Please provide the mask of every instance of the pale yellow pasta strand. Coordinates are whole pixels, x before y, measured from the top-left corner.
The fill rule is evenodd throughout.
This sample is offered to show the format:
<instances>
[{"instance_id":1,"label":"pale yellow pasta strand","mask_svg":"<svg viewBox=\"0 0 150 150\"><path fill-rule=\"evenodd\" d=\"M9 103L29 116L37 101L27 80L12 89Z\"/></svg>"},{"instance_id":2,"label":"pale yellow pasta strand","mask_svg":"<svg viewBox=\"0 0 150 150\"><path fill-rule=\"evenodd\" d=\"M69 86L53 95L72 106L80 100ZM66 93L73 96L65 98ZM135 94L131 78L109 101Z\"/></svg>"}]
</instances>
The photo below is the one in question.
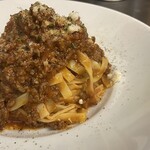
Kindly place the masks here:
<instances>
[{"instance_id":1,"label":"pale yellow pasta strand","mask_svg":"<svg viewBox=\"0 0 150 150\"><path fill-rule=\"evenodd\" d=\"M86 118L86 113L77 113L72 112L68 113L65 113L61 114L58 116L52 119L39 119L40 122L48 123L58 121L62 121L60 120L65 121L69 121L73 124L74 123L81 123L85 121L86 121L87 117Z\"/></svg>"},{"instance_id":2,"label":"pale yellow pasta strand","mask_svg":"<svg viewBox=\"0 0 150 150\"><path fill-rule=\"evenodd\" d=\"M75 104L71 104L69 105L64 109L60 111L59 111L53 115L49 116L47 116L48 119L52 119L56 117L61 114L65 113L75 108L77 108L79 107Z\"/></svg>"},{"instance_id":3,"label":"pale yellow pasta strand","mask_svg":"<svg viewBox=\"0 0 150 150\"><path fill-rule=\"evenodd\" d=\"M99 86L95 88L95 97L98 102L103 95L106 89L106 87L105 89L103 84L99 85Z\"/></svg>"},{"instance_id":4,"label":"pale yellow pasta strand","mask_svg":"<svg viewBox=\"0 0 150 150\"><path fill-rule=\"evenodd\" d=\"M74 83L70 82L72 83L68 83L69 88L72 90L81 90L81 88L84 87L80 84L76 84L73 82Z\"/></svg>"},{"instance_id":5,"label":"pale yellow pasta strand","mask_svg":"<svg viewBox=\"0 0 150 150\"><path fill-rule=\"evenodd\" d=\"M67 80L68 82L72 82L70 81L74 80L75 76L66 68L65 67L62 71L61 69L61 72L63 76L63 78Z\"/></svg>"},{"instance_id":6,"label":"pale yellow pasta strand","mask_svg":"<svg viewBox=\"0 0 150 150\"><path fill-rule=\"evenodd\" d=\"M91 61L92 63L92 68L95 74L98 72L96 71L99 71L101 67L101 64L93 60Z\"/></svg>"},{"instance_id":7,"label":"pale yellow pasta strand","mask_svg":"<svg viewBox=\"0 0 150 150\"><path fill-rule=\"evenodd\" d=\"M51 99L47 99L45 102L45 105L49 113L51 113L56 109L56 105Z\"/></svg>"},{"instance_id":8,"label":"pale yellow pasta strand","mask_svg":"<svg viewBox=\"0 0 150 150\"><path fill-rule=\"evenodd\" d=\"M58 85L60 92L62 95L64 99L66 99L72 96L72 92L65 81L63 80L64 81L58 84Z\"/></svg>"},{"instance_id":9,"label":"pale yellow pasta strand","mask_svg":"<svg viewBox=\"0 0 150 150\"><path fill-rule=\"evenodd\" d=\"M41 119L42 119L48 116L49 114L49 113L44 103L39 103L41 104L38 104L37 108L37 112L38 112Z\"/></svg>"},{"instance_id":10,"label":"pale yellow pasta strand","mask_svg":"<svg viewBox=\"0 0 150 150\"><path fill-rule=\"evenodd\" d=\"M27 93L25 93L23 94L17 98L16 97L15 104L8 110L12 111L16 110L26 104L27 104L29 96L29 94Z\"/></svg>"},{"instance_id":11,"label":"pale yellow pasta strand","mask_svg":"<svg viewBox=\"0 0 150 150\"><path fill-rule=\"evenodd\" d=\"M85 68L78 63L74 60L72 60L69 62L67 67L74 72L80 75L81 73L82 75L85 71Z\"/></svg>"},{"instance_id":12,"label":"pale yellow pasta strand","mask_svg":"<svg viewBox=\"0 0 150 150\"><path fill-rule=\"evenodd\" d=\"M86 78L77 79L79 78L74 79L71 83L78 84L79 85L85 83L86 83L89 78L85 77Z\"/></svg>"},{"instance_id":13,"label":"pale yellow pasta strand","mask_svg":"<svg viewBox=\"0 0 150 150\"><path fill-rule=\"evenodd\" d=\"M82 53L83 52L78 51L78 55L79 59L78 57L80 63L85 67L85 69L87 72L90 78L90 82L88 83L90 83L89 88L89 93L91 93L91 95L94 91L93 84L93 73L91 61L87 55Z\"/></svg>"},{"instance_id":14,"label":"pale yellow pasta strand","mask_svg":"<svg viewBox=\"0 0 150 150\"><path fill-rule=\"evenodd\" d=\"M70 113L66 113L59 115L60 116L56 117L56 120L59 120L68 121L68 120L72 123L81 123L85 121L86 119L87 118L85 113L76 113L68 112Z\"/></svg>"},{"instance_id":15,"label":"pale yellow pasta strand","mask_svg":"<svg viewBox=\"0 0 150 150\"><path fill-rule=\"evenodd\" d=\"M106 57L102 57L102 63L99 71L98 72L96 76L94 76L94 80L92 81L96 82L101 79L108 66L108 61Z\"/></svg>"},{"instance_id":16,"label":"pale yellow pasta strand","mask_svg":"<svg viewBox=\"0 0 150 150\"><path fill-rule=\"evenodd\" d=\"M55 85L59 83L63 82L63 77L61 72L59 73L57 73L49 82L50 86Z\"/></svg>"}]
</instances>

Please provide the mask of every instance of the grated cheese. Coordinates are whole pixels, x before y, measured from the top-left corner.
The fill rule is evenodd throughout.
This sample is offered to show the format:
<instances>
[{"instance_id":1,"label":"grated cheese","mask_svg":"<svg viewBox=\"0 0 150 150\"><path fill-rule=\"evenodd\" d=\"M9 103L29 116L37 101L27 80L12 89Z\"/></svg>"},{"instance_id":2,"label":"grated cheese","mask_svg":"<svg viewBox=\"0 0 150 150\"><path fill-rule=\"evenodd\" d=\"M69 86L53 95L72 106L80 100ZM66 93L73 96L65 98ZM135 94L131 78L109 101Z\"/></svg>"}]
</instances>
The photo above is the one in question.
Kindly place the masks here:
<instances>
[{"instance_id":1,"label":"grated cheese","mask_svg":"<svg viewBox=\"0 0 150 150\"><path fill-rule=\"evenodd\" d=\"M69 15L70 18L74 21L75 21L79 19L79 15L78 12L76 12L72 11Z\"/></svg>"},{"instance_id":2,"label":"grated cheese","mask_svg":"<svg viewBox=\"0 0 150 150\"><path fill-rule=\"evenodd\" d=\"M81 104L83 104L83 99L79 99L79 104L83 105Z\"/></svg>"},{"instance_id":3,"label":"grated cheese","mask_svg":"<svg viewBox=\"0 0 150 150\"><path fill-rule=\"evenodd\" d=\"M68 28L68 32L71 33L77 32L80 31L81 27L77 25L71 24Z\"/></svg>"}]
</instances>

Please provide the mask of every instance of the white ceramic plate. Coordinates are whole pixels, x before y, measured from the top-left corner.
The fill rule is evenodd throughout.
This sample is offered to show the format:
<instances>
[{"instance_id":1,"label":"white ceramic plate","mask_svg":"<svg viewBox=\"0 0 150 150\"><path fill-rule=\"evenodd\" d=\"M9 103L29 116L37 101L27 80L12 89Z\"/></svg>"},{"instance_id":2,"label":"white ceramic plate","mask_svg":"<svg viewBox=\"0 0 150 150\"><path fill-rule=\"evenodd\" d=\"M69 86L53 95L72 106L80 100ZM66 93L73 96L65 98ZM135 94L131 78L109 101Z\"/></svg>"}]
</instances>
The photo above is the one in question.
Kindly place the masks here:
<instances>
[{"instance_id":1,"label":"white ceramic plate","mask_svg":"<svg viewBox=\"0 0 150 150\"><path fill-rule=\"evenodd\" d=\"M146 25L128 16L112 10L97 6L78 2L58 0L41 0L41 2L47 4L55 9L59 14L66 15L73 10L79 12L82 20L88 29L89 35L96 37L97 41L105 50L105 52L112 64L121 72L122 76L121 81L108 91L102 101L99 105L91 109L90 114L90 119L83 124L69 130L57 133L53 131L46 129L35 131L5 131L0 134L0 150L26 150L30 149L35 150L45 150L49 149L54 150L92 150L90 149L99 150L150 150L150 73L150 62L149 58L150 54L150 28ZM9 15L17 12L21 9L28 8L35 0L18 1L16 0L6 0L4 1L0 1L0 32L2 33L6 24L9 19Z\"/></svg>"}]
</instances>

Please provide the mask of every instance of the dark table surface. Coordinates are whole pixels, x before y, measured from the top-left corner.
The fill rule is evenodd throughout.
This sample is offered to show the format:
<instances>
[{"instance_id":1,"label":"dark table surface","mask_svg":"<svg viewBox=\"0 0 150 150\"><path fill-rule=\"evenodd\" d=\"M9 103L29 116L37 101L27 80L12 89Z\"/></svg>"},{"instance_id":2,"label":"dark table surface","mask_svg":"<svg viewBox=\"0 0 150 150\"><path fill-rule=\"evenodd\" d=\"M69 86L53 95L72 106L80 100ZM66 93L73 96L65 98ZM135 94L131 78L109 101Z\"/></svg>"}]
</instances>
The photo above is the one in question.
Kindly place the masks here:
<instances>
[{"instance_id":1,"label":"dark table surface","mask_svg":"<svg viewBox=\"0 0 150 150\"><path fill-rule=\"evenodd\" d=\"M150 26L150 0L126 0L115 2L108 2L100 0L77 0L75 1L80 1L89 3L94 4L101 6L102 6L116 10L122 12L135 18L141 21Z\"/></svg>"}]
</instances>

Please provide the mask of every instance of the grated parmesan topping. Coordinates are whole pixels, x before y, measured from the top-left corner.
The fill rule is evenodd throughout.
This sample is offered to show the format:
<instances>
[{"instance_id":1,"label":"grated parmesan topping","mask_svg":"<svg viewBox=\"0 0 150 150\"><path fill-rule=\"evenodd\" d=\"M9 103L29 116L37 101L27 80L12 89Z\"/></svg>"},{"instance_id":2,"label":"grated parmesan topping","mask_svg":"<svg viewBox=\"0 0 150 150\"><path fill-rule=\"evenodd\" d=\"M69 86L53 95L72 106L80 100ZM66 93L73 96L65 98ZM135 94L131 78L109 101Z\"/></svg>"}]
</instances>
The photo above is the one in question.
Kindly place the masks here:
<instances>
[{"instance_id":1,"label":"grated parmesan topping","mask_svg":"<svg viewBox=\"0 0 150 150\"><path fill-rule=\"evenodd\" d=\"M83 99L79 99L79 104L83 105L81 104L83 104Z\"/></svg>"},{"instance_id":2,"label":"grated parmesan topping","mask_svg":"<svg viewBox=\"0 0 150 150\"><path fill-rule=\"evenodd\" d=\"M38 12L39 7L35 6L34 8L33 6L33 12L36 13Z\"/></svg>"},{"instance_id":3,"label":"grated parmesan topping","mask_svg":"<svg viewBox=\"0 0 150 150\"><path fill-rule=\"evenodd\" d=\"M114 84L115 83L117 82L120 81L121 77L121 73L118 71L116 70L112 72L107 75L108 79L112 80Z\"/></svg>"},{"instance_id":4,"label":"grated parmesan topping","mask_svg":"<svg viewBox=\"0 0 150 150\"><path fill-rule=\"evenodd\" d=\"M72 11L69 15L70 18L74 21L75 21L79 19L79 15L78 12L76 12Z\"/></svg>"},{"instance_id":5,"label":"grated parmesan topping","mask_svg":"<svg viewBox=\"0 0 150 150\"><path fill-rule=\"evenodd\" d=\"M68 28L68 32L71 33L77 32L81 30L81 27L77 25L71 24Z\"/></svg>"}]
</instances>

